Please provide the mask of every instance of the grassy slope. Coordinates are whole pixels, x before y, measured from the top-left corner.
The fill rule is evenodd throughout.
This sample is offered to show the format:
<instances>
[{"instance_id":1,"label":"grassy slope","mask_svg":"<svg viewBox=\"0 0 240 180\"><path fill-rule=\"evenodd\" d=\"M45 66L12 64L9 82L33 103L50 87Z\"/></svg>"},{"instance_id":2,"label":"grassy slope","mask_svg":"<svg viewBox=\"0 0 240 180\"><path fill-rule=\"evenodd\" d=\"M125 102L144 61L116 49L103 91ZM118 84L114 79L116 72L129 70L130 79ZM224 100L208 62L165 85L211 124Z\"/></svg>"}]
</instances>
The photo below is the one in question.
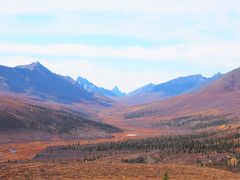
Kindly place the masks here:
<instances>
[{"instance_id":1,"label":"grassy slope","mask_svg":"<svg viewBox=\"0 0 240 180\"><path fill-rule=\"evenodd\" d=\"M167 171L171 180L182 180L189 179L200 180L204 179L213 180L239 180L239 174L233 173L227 171L214 169L210 168L193 166L176 164L154 164L156 165L148 164L150 165L142 164L134 164L112 163L104 162L76 163L70 162L72 163L26 163L0 164L0 179L46 179L52 178L53 179L161 179L166 171Z\"/></svg>"}]
</instances>

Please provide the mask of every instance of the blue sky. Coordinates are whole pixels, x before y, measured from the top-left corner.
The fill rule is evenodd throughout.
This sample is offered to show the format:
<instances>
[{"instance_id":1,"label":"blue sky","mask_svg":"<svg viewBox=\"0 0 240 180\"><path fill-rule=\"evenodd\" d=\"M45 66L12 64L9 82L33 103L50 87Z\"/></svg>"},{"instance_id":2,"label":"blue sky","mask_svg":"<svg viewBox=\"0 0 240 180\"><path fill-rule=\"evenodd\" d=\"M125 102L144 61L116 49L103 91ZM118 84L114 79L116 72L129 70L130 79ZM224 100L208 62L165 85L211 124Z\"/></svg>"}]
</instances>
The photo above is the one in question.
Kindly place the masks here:
<instances>
[{"instance_id":1,"label":"blue sky","mask_svg":"<svg viewBox=\"0 0 240 180\"><path fill-rule=\"evenodd\" d=\"M0 0L0 64L12 66L38 61L54 72L74 77L83 76L99 86L110 88L117 85L123 90L127 92L149 83L160 83L181 76L200 73L206 76L210 76L218 72L227 72L240 66L240 5L239 0L204 0L200 1L186 0L171 0L167 1L159 0L91 0L86 1L80 0L30 0Z\"/></svg>"}]
</instances>

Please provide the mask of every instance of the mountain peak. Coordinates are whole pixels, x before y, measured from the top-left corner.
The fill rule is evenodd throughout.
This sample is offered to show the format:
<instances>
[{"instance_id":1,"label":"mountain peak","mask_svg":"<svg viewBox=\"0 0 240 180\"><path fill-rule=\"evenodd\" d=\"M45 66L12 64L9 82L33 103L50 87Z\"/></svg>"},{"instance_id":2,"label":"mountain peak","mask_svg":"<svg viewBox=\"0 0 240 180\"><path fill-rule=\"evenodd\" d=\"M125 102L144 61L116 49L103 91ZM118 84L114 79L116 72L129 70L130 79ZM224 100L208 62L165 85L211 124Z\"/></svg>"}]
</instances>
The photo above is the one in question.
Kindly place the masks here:
<instances>
[{"instance_id":1,"label":"mountain peak","mask_svg":"<svg viewBox=\"0 0 240 180\"><path fill-rule=\"evenodd\" d=\"M239 93L240 89L240 68L236 68L238 69L233 70L230 72L224 75L219 76L221 77L221 78L213 84L209 86L205 89L202 91L213 94L224 93L236 92L237 90Z\"/></svg>"},{"instance_id":2,"label":"mountain peak","mask_svg":"<svg viewBox=\"0 0 240 180\"><path fill-rule=\"evenodd\" d=\"M112 90L113 93L120 97L123 96L127 95L121 91L118 87L119 86L115 86Z\"/></svg>"},{"instance_id":3,"label":"mountain peak","mask_svg":"<svg viewBox=\"0 0 240 180\"><path fill-rule=\"evenodd\" d=\"M78 85L86 90L91 93L95 93L96 94L105 96L110 97L116 97L117 95L110 90L100 87L97 86L91 82L84 78L79 76L76 81Z\"/></svg>"},{"instance_id":4,"label":"mountain peak","mask_svg":"<svg viewBox=\"0 0 240 180\"><path fill-rule=\"evenodd\" d=\"M45 69L46 71L46 68L39 62L37 61L30 64L26 65L21 65L16 67L16 68L20 68L27 69L31 71L32 71L36 69Z\"/></svg>"},{"instance_id":5,"label":"mountain peak","mask_svg":"<svg viewBox=\"0 0 240 180\"><path fill-rule=\"evenodd\" d=\"M88 80L84 78L79 76L76 81L77 81L78 85L79 85L83 88L89 92L95 92L95 91L97 88L97 86L96 86L92 83L88 81Z\"/></svg>"},{"instance_id":6,"label":"mountain peak","mask_svg":"<svg viewBox=\"0 0 240 180\"><path fill-rule=\"evenodd\" d=\"M90 83L87 79L80 76L79 76L76 81L80 84L84 83L88 83L89 84ZM91 84L92 84L92 83L91 82Z\"/></svg>"},{"instance_id":7,"label":"mountain peak","mask_svg":"<svg viewBox=\"0 0 240 180\"><path fill-rule=\"evenodd\" d=\"M151 91L155 85L152 83L150 83L137 89L129 93L128 95L133 95L145 93Z\"/></svg>"},{"instance_id":8,"label":"mountain peak","mask_svg":"<svg viewBox=\"0 0 240 180\"><path fill-rule=\"evenodd\" d=\"M118 87L119 86L115 86L112 90L113 91L120 91Z\"/></svg>"},{"instance_id":9,"label":"mountain peak","mask_svg":"<svg viewBox=\"0 0 240 180\"><path fill-rule=\"evenodd\" d=\"M217 74L213 75L212 79L213 78L219 78L223 76L223 74L219 72Z\"/></svg>"}]
</instances>

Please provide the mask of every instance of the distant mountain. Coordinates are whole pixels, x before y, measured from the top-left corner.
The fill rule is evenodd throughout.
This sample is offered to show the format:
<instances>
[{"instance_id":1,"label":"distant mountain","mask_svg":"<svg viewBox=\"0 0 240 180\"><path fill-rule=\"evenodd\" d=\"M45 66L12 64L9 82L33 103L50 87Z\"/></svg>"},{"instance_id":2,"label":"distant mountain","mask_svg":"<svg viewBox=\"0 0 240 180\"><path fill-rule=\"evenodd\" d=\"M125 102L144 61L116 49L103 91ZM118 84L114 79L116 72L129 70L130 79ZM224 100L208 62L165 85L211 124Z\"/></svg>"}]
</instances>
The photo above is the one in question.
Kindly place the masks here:
<instances>
[{"instance_id":1,"label":"distant mountain","mask_svg":"<svg viewBox=\"0 0 240 180\"><path fill-rule=\"evenodd\" d=\"M138 89L130 93L124 98L121 100L126 103L124 104L132 105L136 105L154 102L155 101L164 99L180 95L197 91L201 89L222 77L222 73L219 73L213 76L214 77L207 78L199 74L197 75L193 75L184 77L180 77L176 79L171 80L167 82L156 85L152 84L149 84Z\"/></svg>"},{"instance_id":2,"label":"distant mountain","mask_svg":"<svg viewBox=\"0 0 240 180\"><path fill-rule=\"evenodd\" d=\"M194 91L205 86L210 83L220 78L222 75L223 74L219 73L210 78L207 78L199 74L197 75L193 75L184 77L180 77L176 79L171 80L167 82L156 85L152 84L149 84L134 91L128 94L131 95L135 95L145 93L159 93L162 98L170 97L175 96Z\"/></svg>"},{"instance_id":3,"label":"distant mountain","mask_svg":"<svg viewBox=\"0 0 240 180\"><path fill-rule=\"evenodd\" d=\"M151 92L158 92L164 98L175 96L187 93L192 92L201 88L214 81L218 79L223 75L219 74L212 76L214 77L208 78L207 78L199 74L200 75L193 75L184 77L180 77L176 79L154 86L150 91Z\"/></svg>"},{"instance_id":4,"label":"distant mountain","mask_svg":"<svg viewBox=\"0 0 240 180\"><path fill-rule=\"evenodd\" d=\"M92 93L105 96L112 97L117 97L118 95L111 91L107 89L100 87L97 86L90 82L86 79L81 77L78 77L76 82L77 82L78 85L83 88L87 91L91 93Z\"/></svg>"},{"instance_id":5,"label":"distant mountain","mask_svg":"<svg viewBox=\"0 0 240 180\"><path fill-rule=\"evenodd\" d=\"M116 85L112 90L112 92L118 96L118 97L122 97L126 95L126 93L123 93Z\"/></svg>"},{"instance_id":6,"label":"distant mountain","mask_svg":"<svg viewBox=\"0 0 240 180\"><path fill-rule=\"evenodd\" d=\"M128 94L131 95L135 95L145 93L160 93L160 94L163 98L168 97L176 96L182 94L194 91L205 86L210 83L220 78L222 75L223 74L219 73L210 78L207 78L199 74L197 75L193 75L184 77L180 77L176 79L171 80L167 82L156 85L152 84L149 84L134 91Z\"/></svg>"},{"instance_id":7,"label":"distant mountain","mask_svg":"<svg viewBox=\"0 0 240 180\"><path fill-rule=\"evenodd\" d=\"M12 68L10 67L0 66L0 91L8 91L16 93L24 93L37 96L43 99L57 101L67 103L85 101L97 101L94 96L81 87L77 86L67 78L57 74L53 73L38 62L35 62L29 65L19 66Z\"/></svg>"},{"instance_id":8,"label":"distant mountain","mask_svg":"<svg viewBox=\"0 0 240 180\"><path fill-rule=\"evenodd\" d=\"M76 85L77 82L71 77L69 76L64 76L58 75L62 77L69 82L74 85Z\"/></svg>"},{"instance_id":9,"label":"distant mountain","mask_svg":"<svg viewBox=\"0 0 240 180\"><path fill-rule=\"evenodd\" d=\"M131 92L127 95L135 95L143 93L151 92L155 85L151 83L149 84L148 84L142 87L137 89L132 92Z\"/></svg>"}]
</instances>

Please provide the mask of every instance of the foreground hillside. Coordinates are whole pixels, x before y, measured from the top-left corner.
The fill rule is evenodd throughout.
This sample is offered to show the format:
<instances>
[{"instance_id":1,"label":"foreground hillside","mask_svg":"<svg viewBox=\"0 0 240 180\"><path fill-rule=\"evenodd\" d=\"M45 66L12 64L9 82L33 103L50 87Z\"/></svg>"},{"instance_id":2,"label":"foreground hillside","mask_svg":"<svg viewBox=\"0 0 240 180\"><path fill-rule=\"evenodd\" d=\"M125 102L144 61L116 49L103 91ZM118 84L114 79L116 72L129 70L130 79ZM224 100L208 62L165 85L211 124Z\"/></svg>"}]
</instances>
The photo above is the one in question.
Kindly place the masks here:
<instances>
[{"instance_id":1,"label":"foreground hillside","mask_svg":"<svg viewBox=\"0 0 240 180\"><path fill-rule=\"evenodd\" d=\"M17 179L21 180L30 179L49 179L49 177L53 179L130 179L161 179L167 171L171 180L184 180L188 179L201 180L205 179L212 180L239 180L239 174L234 173L223 170L213 169L211 168L177 164L154 164L156 165L148 164L128 164L122 163L100 162L90 162L86 163L72 162L68 162L58 163L56 162L42 163L16 163L0 164L0 179Z\"/></svg>"}]
</instances>

